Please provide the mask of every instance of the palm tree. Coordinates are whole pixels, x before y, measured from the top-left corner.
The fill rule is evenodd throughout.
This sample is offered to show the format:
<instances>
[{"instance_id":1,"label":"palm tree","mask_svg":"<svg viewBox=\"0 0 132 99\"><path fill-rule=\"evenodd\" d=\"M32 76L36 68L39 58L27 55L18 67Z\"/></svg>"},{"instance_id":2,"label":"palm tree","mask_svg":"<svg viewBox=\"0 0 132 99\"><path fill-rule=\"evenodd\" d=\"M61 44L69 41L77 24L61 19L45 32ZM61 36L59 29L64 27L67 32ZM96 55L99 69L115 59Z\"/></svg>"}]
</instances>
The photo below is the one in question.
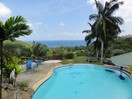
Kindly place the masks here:
<instances>
[{"instance_id":1,"label":"palm tree","mask_svg":"<svg viewBox=\"0 0 132 99\"><path fill-rule=\"evenodd\" d=\"M3 56L2 58L3 54L3 42L6 40L10 40L12 41L16 39L14 38L17 38L21 36L30 35L32 32L32 30L30 30L29 25L26 24L26 19L25 21L24 17L20 16L15 16L17 17L12 16L14 17L10 17L4 24L1 20L0 23L0 54L1 58L0 56L1 60L1 64L0 62L1 66L1 72L2 70L3 66L2 68L3 62ZM2 77L1 78L2 80Z\"/></svg>"},{"instance_id":2,"label":"palm tree","mask_svg":"<svg viewBox=\"0 0 132 99\"><path fill-rule=\"evenodd\" d=\"M105 5L104 7L100 2L95 0L96 7L98 11L98 14L92 14L89 16L89 20L95 20L94 24L93 22L93 27L92 32L94 29L94 32L96 36L101 43L101 63L102 63L104 55L103 56L104 50L104 42L107 42L109 38L109 40L110 40L118 36L116 35L121 32L121 30L119 26L119 25L123 24L123 19L119 17L113 16L113 14L118 8L119 10L119 6L123 4L123 2L118 2L118 0L112 0L108 2L106 0Z\"/></svg>"},{"instance_id":3,"label":"palm tree","mask_svg":"<svg viewBox=\"0 0 132 99\"><path fill-rule=\"evenodd\" d=\"M88 33L88 34L85 38L86 43L87 41L87 45L89 45L93 46L96 53L96 58L98 59L100 47L100 42L97 36L96 35L95 31L92 24L88 23L90 25L91 29L92 30L85 30L81 33Z\"/></svg>"},{"instance_id":4,"label":"palm tree","mask_svg":"<svg viewBox=\"0 0 132 99\"><path fill-rule=\"evenodd\" d=\"M47 46L42 44L38 42L33 41L33 44L30 50L31 54L31 58L36 59L38 59L46 55L48 48Z\"/></svg>"}]
</instances>

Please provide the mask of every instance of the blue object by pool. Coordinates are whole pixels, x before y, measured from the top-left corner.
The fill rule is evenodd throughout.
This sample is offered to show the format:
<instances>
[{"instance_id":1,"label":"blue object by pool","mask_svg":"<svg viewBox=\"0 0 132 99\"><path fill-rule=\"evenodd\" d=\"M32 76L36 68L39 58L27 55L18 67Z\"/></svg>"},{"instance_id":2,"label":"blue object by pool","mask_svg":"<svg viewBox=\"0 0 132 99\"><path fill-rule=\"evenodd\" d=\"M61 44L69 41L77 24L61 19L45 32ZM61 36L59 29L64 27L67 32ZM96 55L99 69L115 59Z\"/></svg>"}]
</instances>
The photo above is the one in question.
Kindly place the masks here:
<instances>
[{"instance_id":1,"label":"blue object by pool","mask_svg":"<svg viewBox=\"0 0 132 99\"><path fill-rule=\"evenodd\" d=\"M132 99L132 81L126 74L122 73L122 76L126 79L124 80L120 80L120 78L115 74L118 73L120 74L120 71L114 70L113 71L117 73L106 72L104 67L91 65L81 64L73 64L75 65L61 67L54 70L54 71L51 77L40 86L33 95L32 98L33 99Z\"/></svg>"},{"instance_id":2,"label":"blue object by pool","mask_svg":"<svg viewBox=\"0 0 132 99\"><path fill-rule=\"evenodd\" d=\"M31 69L32 60L29 60L29 58L26 65L26 69L29 70Z\"/></svg>"},{"instance_id":3,"label":"blue object by pool","mask_svg":"<svg viewBox=\"0 0 132 99\"><path fill-rule=\"evenodd\" d=\"M41 64L43 61L44 60L35 60L36 63Z\"/></svg>"},{"instance_id":4,"label":"blue object by pool","mask_svg":"<svg viewBox=\"0 0 132 99\"><path fill-rule=\"evenodd\" d=\"M115 73L115 71L109 69L106 69L104 70L112 73Z\"/></svg>"}]
</instances>

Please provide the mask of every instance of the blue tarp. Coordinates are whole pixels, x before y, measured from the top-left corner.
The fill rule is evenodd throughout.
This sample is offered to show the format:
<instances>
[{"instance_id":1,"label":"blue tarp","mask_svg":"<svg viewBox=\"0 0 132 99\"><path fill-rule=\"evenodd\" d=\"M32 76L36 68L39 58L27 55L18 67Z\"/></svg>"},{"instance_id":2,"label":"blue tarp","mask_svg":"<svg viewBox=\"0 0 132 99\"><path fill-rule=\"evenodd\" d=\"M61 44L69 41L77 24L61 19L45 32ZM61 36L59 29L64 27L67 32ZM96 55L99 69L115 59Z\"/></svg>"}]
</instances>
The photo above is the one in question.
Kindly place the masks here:
<instances>
[{"instance_id":1,"label":"blue tarp","mask_svg":"<svg viewBox=\"0 0 132 99\"><path fill-rule=\"evenodd\" d=\"M33 68L32 65L33 60L28 59L26 66L26 69L29 70ZM43 63L43 60L36 60L34 61L38 64L37 65L41 64L42 61Z\"/></svg>"},{"instance_id":2,"label":"blue tarp","mask_svg":"<svg viewBox=\"0 0 132 99\"><path fill-rule=\"evenodd\" d=\"M26 66L28 71L29 70L31 69L32 60L28 60Z\"/></svg>"}]
</instances>

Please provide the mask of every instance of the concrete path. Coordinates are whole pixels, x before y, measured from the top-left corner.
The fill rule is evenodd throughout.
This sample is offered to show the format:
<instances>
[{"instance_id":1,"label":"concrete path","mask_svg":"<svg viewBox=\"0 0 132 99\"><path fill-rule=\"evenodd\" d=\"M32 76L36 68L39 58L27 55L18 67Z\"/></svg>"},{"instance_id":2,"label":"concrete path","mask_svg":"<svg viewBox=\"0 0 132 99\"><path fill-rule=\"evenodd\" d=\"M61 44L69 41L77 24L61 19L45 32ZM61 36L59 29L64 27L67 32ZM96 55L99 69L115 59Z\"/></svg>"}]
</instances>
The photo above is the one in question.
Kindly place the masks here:
<instances>
[{"instance_id":1,"label":"concrete path","mask_svg":"<svg viewBox=\"0 0 132 99\"><path fill-rule=\"evenodd\" d=\"M55 67L55 66L62 65L61 63L56 63L52 64L54 63L50 64L52 63L46 63L48 64L43 64L39 65L39 68L38 69L34 71L35 70L32 70L19 74L16 80L18 82L25 82L29 83L29 88L30 88L37 82L45 77L50 70L51 69Z\"/></svg>"}]
</instances>

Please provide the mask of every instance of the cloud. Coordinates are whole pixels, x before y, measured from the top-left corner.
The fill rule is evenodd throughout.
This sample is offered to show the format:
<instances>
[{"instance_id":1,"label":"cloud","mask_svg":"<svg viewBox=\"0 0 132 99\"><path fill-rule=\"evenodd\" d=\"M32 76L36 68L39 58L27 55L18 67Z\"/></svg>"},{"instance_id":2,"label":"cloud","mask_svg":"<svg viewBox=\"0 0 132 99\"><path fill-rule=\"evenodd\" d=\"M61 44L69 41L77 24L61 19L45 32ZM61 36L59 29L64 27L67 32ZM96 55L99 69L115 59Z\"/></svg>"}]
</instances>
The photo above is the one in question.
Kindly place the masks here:
<instances>
[{"instance_id":1,"label":"cloud","mask_svg":"<svg viewBox=\"0 0 132 99\"><path fill-rule=\"evenodd\" d=\"M52 40L54 38L57 40L63 40L61 39L66 40L84 40L84 39L86 35L84 32L83 34L80 32L62 32L58 33L54 34L56 35L51 35L51 38L48 38Z\"/></svg>"},{"instance_id":2,"label":"cloud","mask_svg":"<svg viewBox=\"0 0 132 99\"><path fill-rule=\"evenodd\" d=\"M87 2L86 0L87 4L94 4L95 2L95 0L87 0Z\"/></svg>"},{"instance_id":3,"label":"cloud","mask_svg":"<svg viewBox=\"0 0 132 99\"><path fill-rule=\"evenodd\" d=\"M65 26L65 23L61 22L60 21L60 26Z\"/></svg>"},{"instance_id":4,"label":"cloud","mask_svg":"<svg viewBox=\"0 0 132 99\"><path fill-rule=\"evenodd\" d=\"M132 5L131 7L132 3L132 0L125 0L124 3L116 13L115 15L121 16L124 20L126 23L131 23L132 25Z\"/></svg>"},{"instance_id":5,"label":"cloud","mask_svg":"<svg viewBox=\"0 0 132 99\"><path fill-rule=\"evenodd\" d=\"M35 23L36 26L38 26L42 25L42 22L39 22Z\"/></svg>"},{"instance_id":6,"label":"cloud","mask_svg":"<svg viewBox=\"0 0 132 99\"><path fill-rule=\"evenodd\" d=\"M5 18L10 16L12 12L11 9L6 6L2 3L0 1L0 17L4 17Z\"/></svg>"},{"instance_id":7,"label":"cloud","mask_svg":"<svg viewBox=\"0 0 132 99\"><path fill-rule=\"evenodd\" d=\"M53 33L46 33L41 35L38 33L34 31L35 32L31 34L31 35L23 37L19 37L18 40L28 41L32 40L30 41L35 40L84 40L84 39L87 34L86 33L76 32L67 32ZM43 35L45 36L42 36Z\"/></svg>"},{"instance_id":8,"label":"cloud","mask_svg":"<svg viewBox=\"0 0 132 99\"><path fill-rule=\"evenodd\" d=\"M35 29L42 25L42 22L37 22L35 23L27 23L30 27L31 29Z\"/></svg>"},{"instance_id":9,"label":"cloud","mask_svg":"<svg viewBox=\"0 0 132 99\"><path fill-rule=\"evenodd\" d=\"M44 27L45 31L51 31L51 28L46 24L44 24Z\"/></svg>"},{"instance_id":10,"label":"cloud","mask_svg":"<svg viewBox=\"0 0 132 99\"><path fill-rule=\"evenodd\" d=\"M28 23L26 24L30 26L30 28L33 28L33 23Z\"/></svg>"}]
</instances>

